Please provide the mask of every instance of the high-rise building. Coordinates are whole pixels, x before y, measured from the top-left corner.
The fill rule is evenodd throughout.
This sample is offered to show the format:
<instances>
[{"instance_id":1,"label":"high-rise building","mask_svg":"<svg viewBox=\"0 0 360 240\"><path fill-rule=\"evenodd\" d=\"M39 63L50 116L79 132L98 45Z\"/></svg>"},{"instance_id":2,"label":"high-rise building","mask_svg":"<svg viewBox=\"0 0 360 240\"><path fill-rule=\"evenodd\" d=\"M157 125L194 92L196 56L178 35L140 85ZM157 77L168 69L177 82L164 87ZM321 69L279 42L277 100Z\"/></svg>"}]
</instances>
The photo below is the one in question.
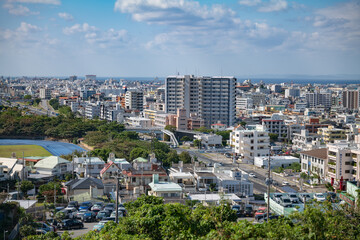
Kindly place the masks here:
<instances>
[{"instance_id":1,"label":"high-rise building","mask_svg":"<svg viewBox=\"0 0 360 240\"><path fill-rule=\"evenodd\" d=\"M219 122L231 126L235 123L235 92L236 78L232 77L196 77L192 75L185 75L181 76L170 76L166 78L165 100L166 106L166 112L175 114L178 108L182 108L187 110L187 117L189 117L191 113L197 113L200 118L204 119L204 123L206 127L210 128L211 124Z\"/></svg>"},{"instance_id":2,"label":"high-rise building","mask_svg":"<svg viewBox=\"0 0 360 240\"><path fill-rule=\"evenodd\" d=\"M41 99L50 99L51 97L51 90L48 88L40 88L40 94L39 94Z\"/></svg>"},{"instance_id":3,"label":"high-rise building","mask_svg":"<svg viewBox=\"0 0 360 240\"><path fill-rule=\"evenodd\" d=\"M351 110L358 110L360 105L359 102L360 104L359 90L344 90L342 94L342 103L343 107L348 109Z\"/></svg>"},{"instance_id":4,"label":"high-rise building","mask_svg":"<svg viewBox=\"0 0 360 240\"><path fill-rule=\"evenodd\" d=\"M143 111L143 92L137 91L127 91L125 95L125 108L128 109Z\"/></svg>"},{"instance_id":5,"label":"high-rise building","mask_svg":"<svg viewBox=\"0 0 360 240\"><path fill-rule=\"evenodd\" d=\"M321 106L322 106L326 109L330 109L331 108L332 98L331 93L327 92L323 93L319 92L316 92L312 93L306 93L306 101L307 101L310 108L315 108Z\"/></svg>"}]
</instances>

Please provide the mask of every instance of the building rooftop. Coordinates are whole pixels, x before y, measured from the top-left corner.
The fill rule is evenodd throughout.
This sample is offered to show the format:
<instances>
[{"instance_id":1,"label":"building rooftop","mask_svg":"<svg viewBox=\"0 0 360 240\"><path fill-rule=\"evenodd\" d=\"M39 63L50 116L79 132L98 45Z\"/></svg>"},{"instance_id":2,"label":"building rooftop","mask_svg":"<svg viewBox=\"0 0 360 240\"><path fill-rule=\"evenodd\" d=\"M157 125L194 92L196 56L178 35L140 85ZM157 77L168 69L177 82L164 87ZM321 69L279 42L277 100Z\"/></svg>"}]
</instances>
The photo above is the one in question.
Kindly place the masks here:
<instances>
[{"instance_id":1,"label":"building rooftop","mask_svg":"<svg viewBox=\"0 0 360 240\"><path fill-rule=\"evenodd\" d=\"M71 162L58 156L49 156L51 157L47 157L41 160L34 165L35 168L42 168L51 169L53 168L57 165L63 163L69 163Z\"/></svg>"},{"instance_id":2,"label":"building rooftop","mask_svg":"<svg viewBox=\"0 0 360 240\"><path fill-rule=\"evenodd\" d=\"M159 192L167 192L171 191L172 192L176 191L178 192L182 192L182 189L180 185L176 183L170 182L157 182L159 183L150 182L149 185L152 191Z\"/></svg>"},{"instance_id":3,"label":"building rooftop","mask_svg":"<svg viewBox=\"0 0 360 240\"><path fill-rule=\"evenodd\" d=\"M322 159L326 160L327 158L327 148L321 148L319 149L315 149L307 151L300 152L302 153L300 154L304 154L310 156L311 156Z\"/></svg>"}]
</instances>

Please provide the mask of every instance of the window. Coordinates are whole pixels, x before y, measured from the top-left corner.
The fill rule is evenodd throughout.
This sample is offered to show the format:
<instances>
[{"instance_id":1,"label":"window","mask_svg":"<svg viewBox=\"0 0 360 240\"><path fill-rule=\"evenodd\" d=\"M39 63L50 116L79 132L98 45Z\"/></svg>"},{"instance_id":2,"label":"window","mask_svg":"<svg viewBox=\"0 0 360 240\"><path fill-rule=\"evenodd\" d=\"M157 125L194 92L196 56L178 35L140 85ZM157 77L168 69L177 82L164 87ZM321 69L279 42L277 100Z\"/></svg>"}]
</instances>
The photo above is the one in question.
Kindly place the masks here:
<instances>
[{"instance_id":1,"label":"window","mask_svg":"<svg viewBox=\"0 0 360 240\"><path fill-rule=\"evenodd\" d=\"M351 165L351 162L345 162L345 165Z\"/></svg>"},{"instance_id":2,"label":"window","mask_svg":"<svg viewBox=\"0 0 360 240\"><path fill-rule=\"evenodd\" d=\"M346 157L350 157L351 155L351 153L346 153L345 155Z\"/></svg>"},{"instance_id":3,"label":"window","mask_svg":"<svg viewBox=\"0 0 360 240\"><path fill-rule=\"evenodd\" d=\"M350 173L350 170L345 170L345 173Z\"/></svg>"}]
</instances>

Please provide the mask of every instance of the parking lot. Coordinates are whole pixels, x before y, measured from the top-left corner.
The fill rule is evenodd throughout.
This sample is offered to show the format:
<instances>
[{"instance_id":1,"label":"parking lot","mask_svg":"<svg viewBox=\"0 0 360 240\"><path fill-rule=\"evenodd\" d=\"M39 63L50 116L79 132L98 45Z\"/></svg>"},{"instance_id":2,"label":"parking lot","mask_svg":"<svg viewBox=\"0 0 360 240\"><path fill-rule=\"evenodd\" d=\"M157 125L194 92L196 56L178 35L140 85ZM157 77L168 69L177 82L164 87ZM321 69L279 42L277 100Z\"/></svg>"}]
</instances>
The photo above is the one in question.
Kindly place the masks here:
<instances>
[{"instance_id":1,"label":"parking lot","mask_svg":"<svg viewBox=\"0 0 360 240\"><path fill-rule=\"evenodd\" d=\"M77 237L87 233L93 229L94 225L96 225L98 222L85 223L84 221L84 228L80 229L68 230L68 231L72 236L73 237ZM66 231L62 231L58 230L57 233L60 235Z\"/></svg>"}]
</instances>

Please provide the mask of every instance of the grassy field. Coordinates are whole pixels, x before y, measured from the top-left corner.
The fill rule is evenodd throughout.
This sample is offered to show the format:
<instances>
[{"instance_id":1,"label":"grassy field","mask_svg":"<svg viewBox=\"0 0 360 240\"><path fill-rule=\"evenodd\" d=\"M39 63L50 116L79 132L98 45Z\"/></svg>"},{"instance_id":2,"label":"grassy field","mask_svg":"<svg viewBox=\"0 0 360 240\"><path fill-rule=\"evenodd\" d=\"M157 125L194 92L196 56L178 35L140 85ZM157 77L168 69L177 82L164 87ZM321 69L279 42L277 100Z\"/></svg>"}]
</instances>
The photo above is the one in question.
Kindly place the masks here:
<instances>
[{"instance_id":1,"label":"grassy field","mask_svg":"<svg viewBox=\"0 0 360 240\"><path fill-rule=\"evenodd\" d=\"M40 146L36 145L0 145L0 157L7 157L7 158L11 157L12 152L15 152L17 157L19 158L22 157L22 153L24 152L24 156L26 157L35 156L51 156L51 155L47 150Z\"/></svg>"}]
</instances>

